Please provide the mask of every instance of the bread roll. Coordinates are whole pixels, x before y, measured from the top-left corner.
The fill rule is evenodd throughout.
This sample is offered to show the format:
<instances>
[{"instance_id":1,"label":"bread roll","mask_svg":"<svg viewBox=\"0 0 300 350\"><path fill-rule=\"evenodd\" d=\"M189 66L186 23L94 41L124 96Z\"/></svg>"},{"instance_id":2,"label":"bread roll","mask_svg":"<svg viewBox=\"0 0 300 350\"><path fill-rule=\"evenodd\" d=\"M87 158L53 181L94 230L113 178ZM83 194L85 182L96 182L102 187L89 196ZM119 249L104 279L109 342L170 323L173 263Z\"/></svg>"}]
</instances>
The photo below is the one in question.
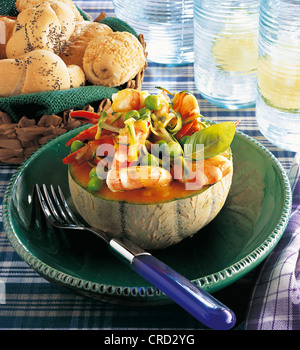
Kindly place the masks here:
<instances>
[{"instance_id":1,"label":"bread roll","mask_svg":"<svg viewBox=\"0 0 300 350\"><path fill-rule=\"evenodd\" d=\"M62 54L60 56L67 65L75 64L83 68L83 58L86 48L90 41L100 36L108 34L113 32L111 28L107 25L96 22L83 21L76 22L74 31L67 43Z\"/></svg>"},{"instance_id":2,"label":"bread roll","mask_svg":"<svg viewBox=\"0 0 300 350\"><path fill-rule=\"evenodd\" d=\"M80 77L82 77L83 73L80 67L75 68L75 67L68 68L58 55L46 50L34 50L17 59L4 59L0 61L0 97L7 97L22 94L46 91L63 90L71 88L71 76L72 78L72 86L77 86Z\"/></svg>"},{"instance_id":3,"label":"bread roll","mask_svg":"<svg viewBox=\"0 0 300 350\"><path fill-rule=\"evenodd\" d=\"M15 95L20 94L22 90L21 86L23 81L25 77L25 62L20 60L14 59L4 59L0 61L0 97L7 97Z\"/></svg>"},{"instance_id":4,"label":"bread roll","mask_svg":"<svg viewBox=\"0 0 300 350\"><path fill-rule=\"evenodd\" d=\"M75 65L67 65L68 69L70 78L70 88L74 88L82 86L86 85L85 84L85 75L83 71L79 66Z\"/></svg>"},{"instance_id":5,"label":"bread roll","mask_svg":"<svg viewBox=\"0 0 300 350\"><path fill-rule=\"evenodd\" d=\"M17 0L16 3L16 7L18 11L19 12L20 12L28 8L30 8L38 5L45 0ZM83 18L78 9L75 5L72 0L56 0L63 4L68 6L72 11L75 16L76 20L81 21L83 20Z\"/></svg>"},{"instance_id":6,"label":"bread roll","mask_svg":"<svg viewBox=\"0 0 300 350\"><path fill-rule=\"evenodd\" d=\"M83 67L87 80L94 85L101 85L109 87L113 87L120 86L136 76L139 71L144 67L146 61L143 48L141 44L135 36L127 32L114 32L98 38L91 41L86 48L83 60Z\"/></svg>"},{"instance_id":7,"label":"bread roll","mask_svg":"<svg viewBox=\"0 0 300 350\"><path fill-rule=\"evenodd\" d=\"M73 14L67 6L56 1L52 0L51 2L43 2L35 8L30 8L23 11L17 16L17 20L12 35L7 44L6 49L7 58L16 58L36 49L44 49L59 54L62 52L63 48L73 32L75 25L75 18Z\"/></svg>"},{"instance_id":8,"label":"bread roll","mask_svg":"<svg viewBox=\"0 0 300 350\"><path fill-rule=\"evenodd\" d=\"M6 53L6 45L12 34L14 27L16 23L16 17L0 16L0 59L2 59L7 58Z\"/></svg>"}]
</instances>

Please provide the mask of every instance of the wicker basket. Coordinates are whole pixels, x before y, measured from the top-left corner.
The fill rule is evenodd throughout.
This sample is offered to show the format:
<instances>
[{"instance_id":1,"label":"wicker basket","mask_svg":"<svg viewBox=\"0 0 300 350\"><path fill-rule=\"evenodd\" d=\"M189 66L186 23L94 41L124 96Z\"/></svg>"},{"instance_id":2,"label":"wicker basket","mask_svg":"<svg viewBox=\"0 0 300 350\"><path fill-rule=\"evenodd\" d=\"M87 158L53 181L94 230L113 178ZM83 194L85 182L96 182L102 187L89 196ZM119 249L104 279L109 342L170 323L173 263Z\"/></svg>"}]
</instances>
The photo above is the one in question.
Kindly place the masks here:
<instances>
[{"instance_id":1,"label":"wicker basket","mask_svg":"<svg viewBox=\"0 0 300 350\"><path fill-rule=\"evenodd\" d=\"M0 111L0 162L12 164L20 164L41 146L52 139L70 130L81 126L82 122L72 119L69 115L72 110L70 109L54 115L44 115L38 120L29 115L25 115L16 123L12 122L11 118L7 113ZM84 110L92 111L100 114L103 109L107 110L111 104L110 98L91 103L85 106ZM144 73L148 63L146 63L142 70L137 74L135 78L129 81L125 84L124 88L130 88L140 90L144 79ZM145 55L147 59L146 46L143 35L141 33L138 38L144 49ZM103 11L94 21L102 21L106 16Z\"/></svg>"}]
</instances>

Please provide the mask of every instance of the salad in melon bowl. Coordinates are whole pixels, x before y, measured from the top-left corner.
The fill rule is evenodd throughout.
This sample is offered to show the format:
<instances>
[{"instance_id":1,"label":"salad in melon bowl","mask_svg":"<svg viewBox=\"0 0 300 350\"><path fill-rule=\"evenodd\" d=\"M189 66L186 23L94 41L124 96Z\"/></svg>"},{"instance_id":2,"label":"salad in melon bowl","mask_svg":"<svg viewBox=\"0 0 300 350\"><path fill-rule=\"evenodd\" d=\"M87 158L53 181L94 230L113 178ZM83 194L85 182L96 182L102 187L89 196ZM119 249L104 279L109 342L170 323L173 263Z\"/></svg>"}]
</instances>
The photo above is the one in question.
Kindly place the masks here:
<instances>
[{"instance_id":1,"label":"salad in melon bowl","mask_svg":"<svg viewBox=\"0 0 300 350\"><path fill-rule=\"evenodd\" d=\"M128 238L144 249L163 249L195 234L215 218L224 205L231 185L233 173L233 162L230 146L234 136L237 123L232 122L212 123L201 116L197 100L193 94L187 91L173 93L161 88L158 94L150 94L146 91L127 89L121 91L112 96L112 102L109 108L99 114L85 111L73 111L71 117L81 119L92 125L79 133L67 142L71 152L63 161L68 167L68 178L71 197L78 212L88 224L107 233L112 237Z\"/></svg>"}]
</instances>

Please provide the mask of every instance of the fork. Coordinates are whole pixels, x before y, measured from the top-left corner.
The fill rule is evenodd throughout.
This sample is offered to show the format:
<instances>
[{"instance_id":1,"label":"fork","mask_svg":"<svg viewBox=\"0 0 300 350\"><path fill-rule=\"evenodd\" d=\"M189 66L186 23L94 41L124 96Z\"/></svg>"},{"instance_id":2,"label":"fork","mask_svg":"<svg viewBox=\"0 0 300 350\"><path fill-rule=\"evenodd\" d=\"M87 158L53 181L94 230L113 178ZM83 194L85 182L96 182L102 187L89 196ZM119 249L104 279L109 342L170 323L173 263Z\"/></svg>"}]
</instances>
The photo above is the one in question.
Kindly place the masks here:
<instances>
[{"instance_id":1,"label":"fork","mask_svg":"<svg viewBox=\"0 0 300 350\"><path fill-rule=\"evenodd\" d=\"M235 325L236 319L235 315L232 310L216 299L211 295L158 259L148 252L142 249L128 239L111 238L104 232L100 230L89 226L79 221L71 210L60 187L55 190L53 185L50 185L50 192L46 185L42 185L42 189L37 183L35 189L42 210L48 222L55 227L62 229L69 229L90 231L108 244L111 252L120 257L122 261L127 263L133 270L160 290L203 324L211 329L226 330L231 328Z\"/></svg>"}]
</instances>

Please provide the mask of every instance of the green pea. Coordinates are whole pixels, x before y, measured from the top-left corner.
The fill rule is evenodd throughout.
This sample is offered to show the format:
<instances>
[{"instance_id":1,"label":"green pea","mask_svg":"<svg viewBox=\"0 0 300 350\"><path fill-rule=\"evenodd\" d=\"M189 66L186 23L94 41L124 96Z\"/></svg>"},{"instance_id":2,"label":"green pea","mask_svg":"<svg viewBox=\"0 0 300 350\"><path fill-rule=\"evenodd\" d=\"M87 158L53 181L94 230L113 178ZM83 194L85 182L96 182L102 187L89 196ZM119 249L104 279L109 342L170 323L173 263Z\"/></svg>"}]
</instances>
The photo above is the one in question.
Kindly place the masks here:
<instances>
[{"instance_id":1,"label":"green pea","mask_svg":"<svg viewBox=\"0 0 300 350\"><path fill-rule=\"evenodd\" d=\"M182 155L182 149L179 143L175 142L169 142L165 150L165 154L170 156L174 158Z\"/></svg>"},{"instance_id":2,"label":"green pea","mask_svg":"<svg viewBox=\"0 0 300 350\"><path fill-rule=\"evenodd\" d=\"M161 107L162 103L160 97L156 95L150 95L146 97L145 102L145 106L150 109L153 110L159 110Z\"/></svg>"},{"instance_id":3,"label":"green pea","mask_svg":"<svg viewBox=\"0 0 300 350\"><path fill-rule=\"evenodd\" d=\"M75 152L76 151L84 146L84 142L80 140L75 140L71 145L71 153Z\"/></svg>"},{"instance_id":4,"label":"green pea","mask_svg":"<svg viewBox=\"0 0 300 350\"><path fill-rule=\"evenodd\" d=\"M159 140L155 142L157 145L167 145L168 142L164 140Z\"/></svg>"},{"instance_id":5,"label":"green pea","mask_svg":"<svg viewBox=\"0 0 300 350\"><path fill-rule=\"evenodd\" d=\"M98 164L97 166L96 173L98 177L99 178L103 180L105 180L107 176L107 168L102 164Z\"/></svg>"},{"instance_id":6,"label":"green pea","mask_svg":"<svg viewBox=\"0 0 300 350\"><path fill-rule=\"evenodd\" d=\"M181 145L183 147L185 143L189 140L190 136L186 135L182 137L179 141L179 142Z\"/></svg>"},{"instance_id":7,"label":"green pea","mask_svg":"<svg viewBox=\"0 0 300 350\"><path fill-rule=\"evenodd\" d=\"M97 176L96 167L93 167L89 173L89 175L90 179L94 177L95 176Z\"/></svg>"},{"instance_id":8,"label":"green pea","mask_svg":"<svg viewBox=\"0 0 300 350\"><path fill-rule=\"evenodd\" d=\"M144 165L159 166L159 161L155 156L151 154L148 154L144 156L141 161L141 164Z\"/></svg>"},{"instance_id":9,"label":"green pea","mask_svg":"<svg viewBox=\"0 0 300 350\"><path fill-rule=\"evenodd\" d=\"M141 108L138 112L139 112L141 118L148 117L152 116L151 115L151 110L149 109L150 108L145 107Z\"/></svg>"},{"instance_id":10,"label":"green pea","mask_svg":"<svg viewBox=\"0 0 300 350\"><path fill-rule=\"evenodd\" d=\"M151 152L157 157L163 156L165 154L165 150L167 146L167 142L164 140L160 140L154 143L151 147Z\"/></svg>"},{"instance_id":11,"label":"green pea","mask_svg":"<svg viewBox=\"0 0 300 350\"><path fill-rule=\"evenodd\" d=\"M155 142L157 143L156 144L160 145L161 146L166 146L167 145L167 141L163 140L159 140Z\"/></svg>"},{"instance_id":12,"label":"green pea","mask_svg":"<svg viewBox=\"0 0 300 350\"><path fill-rule=\"evenodd\" d=\"M132 111L127 112L125 116L125 120L127 120L132 117L137 120L140 118L140 115L138 111L136 110L130 110Z\"/></svg>"},{"instance_id":13,"label":"green pea","mask_svg":"<svg viewBox=\"0 0 300 350\"><path fill-rule=\"evenodd\" d=\"M92 191L97 191L101 189L103 185L103 180L97 177L98 176L93 176L95 177L92 177L88 183L88 188Z\"/></svg>"}]
</instances>

